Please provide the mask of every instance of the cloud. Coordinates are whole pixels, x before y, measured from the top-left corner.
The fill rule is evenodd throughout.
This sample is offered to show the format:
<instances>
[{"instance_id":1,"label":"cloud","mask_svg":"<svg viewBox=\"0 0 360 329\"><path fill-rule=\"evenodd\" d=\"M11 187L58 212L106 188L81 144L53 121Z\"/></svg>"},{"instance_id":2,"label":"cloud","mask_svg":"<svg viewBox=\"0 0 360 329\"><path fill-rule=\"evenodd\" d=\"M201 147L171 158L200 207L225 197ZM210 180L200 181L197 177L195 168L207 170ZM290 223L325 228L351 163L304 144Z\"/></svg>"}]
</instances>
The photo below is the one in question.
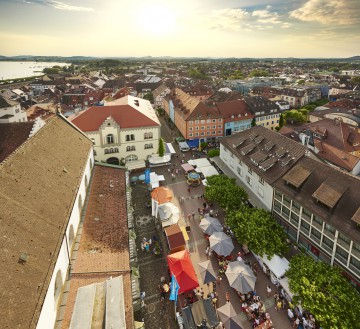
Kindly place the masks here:
<instances>
[{"instance_id":1,"label":"cloud","mask_svg":"<svg viewBox=\"0 0 360 329\"><path fill-rule=\"evenodd\" d=\"M93 8L87 7L75 6L64 3L59 1L41 0L23 0L24 3L36 5L45 6L49 6L59 10L72 11L86 11L90 12L95 10Z\"/></svg>"},{"instance_id":2,"label":"cloud","mask_svg":"<svg viewBox=\"0 0 360 329\"><path fill-rule=\"evenodd\" d=\"M281 28L287 28L291 26L289 23L282 21L280 15L276 12L271 12L270 10L272 7L268 5L266 9L260 10L248 11L244 9L238 8L229 8L213 11L212 15L210 19L210 28L217 30L242 31L255 29L262 30L271 28L275 25L280 25Z\"/></svg>"},{"instance_id":3,"label":"cloud","mask_svg":"<svg viewBox=\"0 0 360 329\"><path fill-rule=\"evenodd\" d=\"M290 11L290 16L294 18L298 19L302 21L313 21L318 22L324 24L337 24L346 25L359 24L360 18L360 11L359 0L326 0L328 1L320 0L308 0L303 6L291 12Z\"/></svg>"}]
</instances>

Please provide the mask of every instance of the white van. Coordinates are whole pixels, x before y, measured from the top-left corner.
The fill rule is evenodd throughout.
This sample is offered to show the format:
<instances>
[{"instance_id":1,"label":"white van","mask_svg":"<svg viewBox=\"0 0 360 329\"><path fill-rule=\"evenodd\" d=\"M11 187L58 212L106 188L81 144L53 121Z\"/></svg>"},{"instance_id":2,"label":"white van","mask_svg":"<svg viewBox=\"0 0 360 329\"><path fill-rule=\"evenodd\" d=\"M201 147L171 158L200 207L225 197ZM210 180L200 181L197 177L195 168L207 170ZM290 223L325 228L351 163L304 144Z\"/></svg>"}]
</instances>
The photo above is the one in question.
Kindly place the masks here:
<instances>
[{"instance_id":1,"label":"white van","mask_svg":"<svg viewBox=\"0 0 360 329\"><path fill-rule=\"evenodd\" d=\"M189 151L190 151L190 149L189 145L185 142L180 142L179 145L179 147L182 152Z\"/></svg>"}]
</instances>

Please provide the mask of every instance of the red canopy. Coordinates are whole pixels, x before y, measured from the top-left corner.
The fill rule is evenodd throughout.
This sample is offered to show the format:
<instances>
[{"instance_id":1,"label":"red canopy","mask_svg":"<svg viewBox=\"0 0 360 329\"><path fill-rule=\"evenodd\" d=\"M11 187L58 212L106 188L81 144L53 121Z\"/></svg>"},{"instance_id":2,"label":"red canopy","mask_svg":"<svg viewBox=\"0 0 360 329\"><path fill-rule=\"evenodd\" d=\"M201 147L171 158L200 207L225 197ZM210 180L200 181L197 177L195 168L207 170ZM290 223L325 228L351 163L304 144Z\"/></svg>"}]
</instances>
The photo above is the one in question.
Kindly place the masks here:
<instances>
[{"instance_id":1,"label":"red canopy","mask_svg":"<svg viewBox=\"0 0 360 329\"><path fill-rule=\"evenodd\" d=\"M199 285L194 269L193 265L191 261L189 252L187 250L183 250L173 254L167 255L167 259L171 275L173 273L180 287L178 292L179 294L193 289L199 286Z\"/></svg>"}]
</instances>

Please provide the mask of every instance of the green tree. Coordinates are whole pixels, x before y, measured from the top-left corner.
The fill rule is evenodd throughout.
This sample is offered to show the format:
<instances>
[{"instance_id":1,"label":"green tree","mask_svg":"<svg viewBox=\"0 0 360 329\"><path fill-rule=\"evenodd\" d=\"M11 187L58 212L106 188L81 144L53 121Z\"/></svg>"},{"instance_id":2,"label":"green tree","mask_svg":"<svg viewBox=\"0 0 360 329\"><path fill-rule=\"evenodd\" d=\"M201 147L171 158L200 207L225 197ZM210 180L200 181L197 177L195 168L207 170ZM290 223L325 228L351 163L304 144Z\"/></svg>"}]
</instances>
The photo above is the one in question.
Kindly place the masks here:
<instances>
[{"instance_id":1,"label":"green tree","mask_svg":"<svg viewBox=\"0 0 360 329\"><path fill-rule=\"evenodd\" d=\"M240 210L229 212L227 215L226 222L231 228L240 243L247 244L250 250L259 255L262 256L266 254L270 259L274 254L282 255L289 250L286 241L287 237L282 227L276 222L271 213L263 209L251 208L244 206L242 206Z\"/></svg>"},{"instance_id":2,"label":"green tree","mask_svg":"<svg viewBox=\"0 0 360 329\"><path fill-rule=\"evenodd\" d=\"M143 98L144 99L148 100L149 102L153 104L154 102L154 98L152 93L150 92L148 93L146 93Z\"/></svg>"},{"instance_id":3,"label":"green tree","mask_svg":"<svg viewBox=\"0 0 360 329\"><path fill-rule=\"evenodd\" d=\"M224 210L228 211L238 209L244 202L247 198L247 194L244 189L237 185L234 178L230 178L225 175L215 175L213 176L207 177L207 185L205 188L205 198L210 201L214 201L218 203Z\"/></svg>"},{"instance_id":4,"label":"green tree","mask_svg":"<svg viewBox=\"0 0 360 329\"><path fill-rule=\"evenodd\" d=\"M256 120L254 117L251 122L251 127L257 126L256 125Z\"/></svg>"},{"instance_id":5,"label":"green tree","mask_svg":"<svg viewBox=\"0 0 360 329\"><path fill-rule=\"evenodd\" d=\"M279 123L279 129L281 129L283 127L284 123L284 117L282 113L280 114Z\"/></svg>"},{"instance_id":6,"label":"green tree","mask_svg":"<svg viewBox=\"0 0 360 329\"><path fill-rule=\"evenodd\" d=\"M216 149L212 149L208 151L208 157L213 158L211 157L219 156L220 154L220 150Z\"/></svg>"},{"instance_id":7,"label":"green tree","mask_svg":"<svg viewBox=\"0 0 360 329\"><path fill-rule=\"evenodd\" d=\"M296 304L300 303L303 308L314 314L321 327L325 329L336 328L359 328L359 322L358 317L360 313L360 298L358 293L341 273L340 269L331 266L321 261L316 261L311 257L303 255L298 255L291 258L289 268L287 275L289 279L289 286L294 295L293 300Z\"/></svg>"},{"instance_id":8,"label":"green tree","mask_svg":"<svg viewBox=\"0 0 360 329\"><path fill-rule=\"evenodd\" d=\"M158 153L160 157L163 157L165 152L165 148L163 139L161 138L160 137L159 142Z\"/></svg>"},{"instance_id":9,"label":"green tree","mask_svg":"<svg viewBox=\"0 0 360 329\"><path fill-rule=\"evenodd\" d=\"M306 115L303 114L297 110L290 110L285 112L284 113L284 118L287 122L291 122L293 124L299 122L306 122L307 120L307 119Z\"/></svg>"},{"instance_id":10,"label":"green tree","mask_svg":"<svg viewBox=\"0 0 360 329\"><path fill-rule=\"evenodd\" d=\"M269 72L265 70L255 69L251 71L249 75L251 76L249 77L264 77L269 76Z\"/></svg>"},{"instance_id":11,"label":"green tree","mask_svg":"<svg viewBox=\"0 0 360 329\"><path fill-rule=\"evenodd\" d=\"M351 80L350 80L352 84L360 84L360 76L355 76L357 77L352 77Z\"/></svg>"}]
</instances>

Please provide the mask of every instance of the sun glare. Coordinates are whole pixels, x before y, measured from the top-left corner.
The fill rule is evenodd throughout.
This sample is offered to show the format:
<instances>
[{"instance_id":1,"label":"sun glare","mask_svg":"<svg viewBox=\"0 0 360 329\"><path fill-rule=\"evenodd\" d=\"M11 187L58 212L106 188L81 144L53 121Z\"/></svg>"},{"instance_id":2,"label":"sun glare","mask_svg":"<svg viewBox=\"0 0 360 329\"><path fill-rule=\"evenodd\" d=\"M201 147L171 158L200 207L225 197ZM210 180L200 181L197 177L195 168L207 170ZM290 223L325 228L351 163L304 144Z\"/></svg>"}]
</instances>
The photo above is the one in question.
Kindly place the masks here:
<instances>
[{"instance_id":1,"label":"sun glare","mask_svg":"<svg viewBox=\"0 0 360 329\"><path fill-rule=\"evenodd\" d=\"M166 7L158 5L158 6L146 7L142 8L139 21L139 25L142 31L142 32L156 36L165 36L171 34L175 30L176 24L176 18L174 12L170 9Z\"/></svg>"}]
</instances>

